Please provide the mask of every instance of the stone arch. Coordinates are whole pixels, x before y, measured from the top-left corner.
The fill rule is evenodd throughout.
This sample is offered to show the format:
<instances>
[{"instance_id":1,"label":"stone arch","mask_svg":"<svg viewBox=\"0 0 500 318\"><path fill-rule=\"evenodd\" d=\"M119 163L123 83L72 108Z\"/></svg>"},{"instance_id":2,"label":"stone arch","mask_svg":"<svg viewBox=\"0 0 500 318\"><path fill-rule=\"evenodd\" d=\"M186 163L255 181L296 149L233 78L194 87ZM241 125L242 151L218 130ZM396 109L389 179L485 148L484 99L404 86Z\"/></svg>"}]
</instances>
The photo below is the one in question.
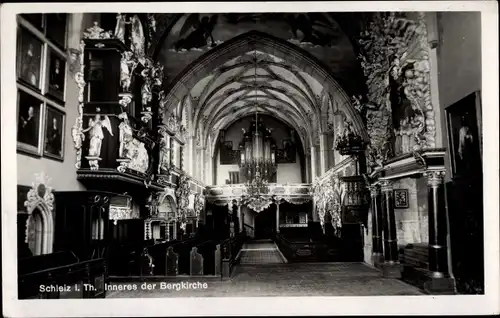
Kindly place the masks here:
<instances>
[{"instance_id":1,"label":"stone arch","mask_svg":"<svg viewBox=\"0 0 500 318\"><path fill-rule=\"evenodd\" d=\"M161 197L160 198L160 202L158 208L158 214L160 215L164 214L164 218L168 220L171 215L171 214L168 213L173 213L175 219L177 216L177 206L175 198L172 194L167 193Z\"/></svg>"},{"instance_id":2,"label":"stone arch","mask_svg":"<svg viewBox=\"0 0 500 318\"><path fill-rule=\"evenodd\" d=\"M227 61L251 50L257 50L272 54L286 60L292 61L301 70L309 74L320 83L323 83L327 93L340 95L342 101L341 106L346 114L349 116L353 123L354 130L368 142L369 137L360 114L356 110L353 106L349 97L342 87L339 85L332 72L317 59L307 52L296 46L286 41L258 31L250 31L250 32L237 36L230 40L225 42L204 54L189 65L173 80L169 86L165 88L166 94L166 103L165 108L167 112L171 111L178 102L183 100L185 96L189 94L191 88L202 79L207 76L215 69L217 65L221 65ZM308 133L314 136L314 131ZM315 113L317 117L321 114ZM195 122L193 126L198 126ZM319 128L323 130L324 126Z\"/></svg>"}]
</instances>

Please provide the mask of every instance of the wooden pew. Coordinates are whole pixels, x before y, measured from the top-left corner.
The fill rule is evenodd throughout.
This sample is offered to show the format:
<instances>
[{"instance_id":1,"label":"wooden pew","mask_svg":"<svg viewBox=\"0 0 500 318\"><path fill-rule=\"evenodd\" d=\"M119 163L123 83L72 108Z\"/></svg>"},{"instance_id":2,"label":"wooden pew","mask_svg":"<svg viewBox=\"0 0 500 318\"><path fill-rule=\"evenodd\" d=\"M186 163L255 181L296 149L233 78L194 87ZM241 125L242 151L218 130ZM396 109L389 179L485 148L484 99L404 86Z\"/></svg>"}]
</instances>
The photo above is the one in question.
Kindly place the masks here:
<instances>
[{"instance_id":1,"label":"wooden pew","mask_svg":"<svg viewBox=\"0 0 500 318\"><path fill-rule=\"evenodd\" d=\"M48 298L52 299L63 298L105 298L105 284L107 281L107 272L105 259L103 258L80 262L73 253L68 251L36 256L19 260L18 265L18 299L25 299Z\"/></svg>"}]
</instances>

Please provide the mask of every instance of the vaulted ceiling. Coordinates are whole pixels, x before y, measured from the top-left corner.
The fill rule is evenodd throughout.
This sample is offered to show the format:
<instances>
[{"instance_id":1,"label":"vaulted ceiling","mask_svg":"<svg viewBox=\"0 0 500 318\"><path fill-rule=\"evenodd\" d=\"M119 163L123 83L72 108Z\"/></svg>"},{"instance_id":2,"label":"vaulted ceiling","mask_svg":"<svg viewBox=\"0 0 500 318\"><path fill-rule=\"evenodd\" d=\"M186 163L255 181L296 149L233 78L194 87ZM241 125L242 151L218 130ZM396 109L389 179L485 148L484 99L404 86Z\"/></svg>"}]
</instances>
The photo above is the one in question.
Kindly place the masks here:
<instances>
[{"instance_id":1,"label":"vaulted ceiling","mask_svg":"<svg viewBox=\"0 0 500 318\"><path fill-rule=\"evenodd\" d=\"M317 130L318 121L312 123L307 120L308 116L313 116L313 111L319 108L317 97L323 93L323 86L308 74L277 57L257 50L245 53L216 68L213 73L200 80L192 89L190 94L193 99L198 101L199 108L195 114L195 123L197 118L203 117L207 126L211 128L211 132L215 132L226 127L236 119L254 112L259 112L269 114L281 119L299 131L301 127Z\"/></svg>"},{"instance_id":2,"label":"vaulted ceiling","mask_svg":"<svg viewBox=\"0 0 500 318\"><path fill-rule=\"evenodd\" d=\"M305 147L318 143L319 134L326 128L325 111L329 104L338 103L354 121L354 125L359 127L363 125L359 116L352 108L349 97L359 91L362 81L355 48L331 14L298 13L294 14L184 14L172 23L164 40L157 59L165 68L167 109L171 109L180 103L190 102L192 106L191 119L193 135L201 133L205 141L215 142L220 129L226 128L239 118L258 112L276 117L289 125L297 131Z\"/></svg>"}]
</instances>

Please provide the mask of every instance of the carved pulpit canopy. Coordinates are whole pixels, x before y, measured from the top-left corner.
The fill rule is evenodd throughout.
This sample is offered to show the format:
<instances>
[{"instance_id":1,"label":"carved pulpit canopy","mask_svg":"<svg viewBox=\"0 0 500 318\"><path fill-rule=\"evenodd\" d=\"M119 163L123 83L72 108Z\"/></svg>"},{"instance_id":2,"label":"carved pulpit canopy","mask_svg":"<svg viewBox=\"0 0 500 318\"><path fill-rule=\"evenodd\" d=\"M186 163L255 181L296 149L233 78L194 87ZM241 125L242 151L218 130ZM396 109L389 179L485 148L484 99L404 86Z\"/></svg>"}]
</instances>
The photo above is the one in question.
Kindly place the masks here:
<instances>
[{"instance_id":1,"label":"carved pulpit canopy","mask_svg":"<svg viewBox=\"0 0 500 318\"><path fill-rule=\"evenodd\" d=\"M355 132L351 121L346 117L344 117L344 125L343 129L338 129L335 139L335 149L339 151L343 155L349 155L358 153L363 152L365 147L365 143L360 135Z\"/></svg>"}]
</instances>

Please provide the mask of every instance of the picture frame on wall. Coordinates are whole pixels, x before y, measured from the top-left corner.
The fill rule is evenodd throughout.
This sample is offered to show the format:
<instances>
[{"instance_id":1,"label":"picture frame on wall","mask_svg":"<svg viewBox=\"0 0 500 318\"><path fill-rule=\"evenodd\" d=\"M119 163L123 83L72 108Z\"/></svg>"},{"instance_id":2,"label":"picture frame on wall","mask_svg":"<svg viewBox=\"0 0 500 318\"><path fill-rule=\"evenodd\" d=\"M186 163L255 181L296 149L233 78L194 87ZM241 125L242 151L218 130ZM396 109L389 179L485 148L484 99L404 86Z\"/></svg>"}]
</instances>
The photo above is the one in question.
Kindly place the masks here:
<instances>
[{"instance_id":1,"label":"picture frame on wall","mask_svg":"<svg viewBox=\"0 0 500 318\"><path fill-rule=\"evenodd\" d=\"M67 62L65 58L61 55L55 51L49 49L48 54L47 77L47 88L46 86L47 95L54 98L63 103L65 102L66 78L66 72Z\"/></svg>"},{"instance_id":2,"label":"picture frame on wall","mask_svg":"<svg viewBox=\"0 0 500 318\"><path fill-rule=\"evenodd\" d=\"M44 149L44 156L58 160L63 161L64 159L64 144L65 118L65 114L61 111L49 105L47 105L45 117Z\"/></svg>"},{"instance_id":3,"label":"picture frame on wall","mask_svg":"<svg viewBox=\"0 0 500 318\"><path fill-rule=\"evenodd\" d=\"M406 189L394 189L393 192L394 204L394 208L400 209L404 209L409 208L409 191Z\"/></svg>"},{"instance_id":4,"label":"picture frame on wall","mask_svg":"<svg viewBox=\"0 0 500 318\"><path fill-rule=\"evenodd\" d=\"M18 150L31 155L41 156L42 148L42 142L41 137L42 129L43 101L32 95L22 90L18 90L18 94L17 99L18 103L17 108L17 146Z\"/></svg>"},{"instance_id":5,"label":"picture frame on wall","mask_svg":"<svg viewBox=\"0 0 500 318\"><path fill-rule=\"evenodd\" d=\"M20 40L18 43L17 74L18 78L22 83L31 87L39 91L41 90L42 59L43 57L43 42L26 29L21 27L19 30L20 34L19 36Z\"/></svg>"},{"instance_id":6,"label":"picture frame on wall","mask_svg":"<svg viewBox=\"0 0 500 318\"><path fill-rule=\"evenodd\" d=\"M481 105L480 92L476 91L455 103L445 109L447 124L450 163L452 174L452 178L474 177L482 174L482 153L481 148L482 140L482 136L480 132L481 122L480 114L481 110Z\"/></svg>"},{"instance_id":7,"label":"picture frame on wall","mask_svg":"<svg viewBox=\"0 0 500 318\"><path fill-rule=\"evenodd\" d=\"M44 17L45 19L44 14L21 14L22 19L23 18L36 28L42 32L45 26Z\"/></svg>"},{"instance_id":8,"label":"picture frame on wall","mask_svg":"<svg viewBox=\"0 0 500 318\"><path fill-rule=\"evenodd\" d=\"M68 18L66 13L52 13L50 14L46 14L46 36L59 47L64 50L66 48L67 40L66 41L67 22Z\"/></svg>"}]
</instances>

